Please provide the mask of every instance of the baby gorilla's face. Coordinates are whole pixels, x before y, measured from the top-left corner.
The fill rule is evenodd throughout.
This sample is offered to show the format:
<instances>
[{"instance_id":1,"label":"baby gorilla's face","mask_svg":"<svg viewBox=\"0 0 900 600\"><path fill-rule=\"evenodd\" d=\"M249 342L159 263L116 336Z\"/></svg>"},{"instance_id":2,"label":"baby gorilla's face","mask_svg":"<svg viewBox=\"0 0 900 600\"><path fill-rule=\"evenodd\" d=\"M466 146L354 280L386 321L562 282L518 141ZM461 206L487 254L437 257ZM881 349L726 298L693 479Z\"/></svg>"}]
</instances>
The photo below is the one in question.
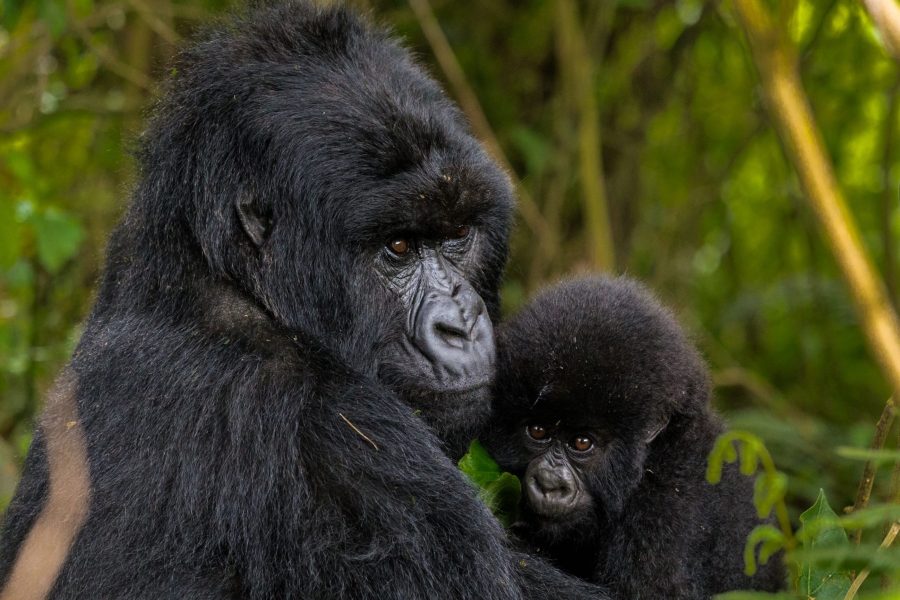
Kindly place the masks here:
<instances>
[{"instance_id":1,"label":"baby gorilla's face","mask_svg":"<svg viewBox=\"0 0 900 600\"><path fill-rule=\"evenodd\" d=\"M602 460L601 438L599 432L584 428L567 426L558 421L545 422L531 422L522 429L522 440L527 454L530 458L523 478L524 506L527 520L538 527L545 536L552 537L567 535L576 530L593 529L595 517L594 500L588 485L588 474L595 471Z\"/></svg>"}]
</instances>

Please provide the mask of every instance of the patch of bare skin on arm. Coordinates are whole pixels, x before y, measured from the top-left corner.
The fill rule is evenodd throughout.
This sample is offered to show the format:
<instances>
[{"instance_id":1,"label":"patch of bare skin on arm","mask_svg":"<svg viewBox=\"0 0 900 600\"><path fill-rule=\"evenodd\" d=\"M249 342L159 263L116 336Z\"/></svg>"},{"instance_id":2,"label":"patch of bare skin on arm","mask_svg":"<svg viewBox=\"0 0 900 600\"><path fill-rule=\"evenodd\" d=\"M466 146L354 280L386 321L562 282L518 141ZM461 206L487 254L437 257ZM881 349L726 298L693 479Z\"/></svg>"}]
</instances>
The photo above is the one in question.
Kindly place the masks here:
<instances>
[{"instance_id":1,"label":"patch of bare skin on arm","mask_svg":"<svg viewBox=\"0 0 900 600\"><path fill-rule=\"evenodd\" d=\"M46 442L49 471L49 493L46 503L21 547L6 586L0 595L0 600L43 600L48 596L65 561L72 543L88 513L90 498L90 483L86 444L78 418L76 395L77 379L71 371L67 370L62 373L49 394L47 406L41 423Z\"/></svg>"}]
</instances>

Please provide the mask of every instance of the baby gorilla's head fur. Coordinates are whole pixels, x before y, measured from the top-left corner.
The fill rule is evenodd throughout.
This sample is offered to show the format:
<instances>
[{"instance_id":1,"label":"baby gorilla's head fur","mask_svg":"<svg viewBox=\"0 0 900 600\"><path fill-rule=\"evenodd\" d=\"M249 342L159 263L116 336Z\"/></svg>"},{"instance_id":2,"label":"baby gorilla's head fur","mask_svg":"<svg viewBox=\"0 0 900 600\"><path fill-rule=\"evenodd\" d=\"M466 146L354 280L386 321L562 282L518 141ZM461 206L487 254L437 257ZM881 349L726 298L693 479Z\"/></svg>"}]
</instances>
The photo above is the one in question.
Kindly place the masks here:
<instances>
[{"instance_id":1,"label":"baby gorilla's head fur","mask_svg":"<svg viewBox=\"0 0 900 600\"><path fill-rule=\"evenodd\" d=\"M643 479L652 447L667 445L668 433L699 417L719 425L709 408L708 378L705 365L671 314L642 286L631 279L594 277L566 282L543 292L500 330L494 417L486 443L501 465L523 479L523 515L538 537L548 542L592 537L621 514L626 501Z\"/></svg>"}]
</instances>

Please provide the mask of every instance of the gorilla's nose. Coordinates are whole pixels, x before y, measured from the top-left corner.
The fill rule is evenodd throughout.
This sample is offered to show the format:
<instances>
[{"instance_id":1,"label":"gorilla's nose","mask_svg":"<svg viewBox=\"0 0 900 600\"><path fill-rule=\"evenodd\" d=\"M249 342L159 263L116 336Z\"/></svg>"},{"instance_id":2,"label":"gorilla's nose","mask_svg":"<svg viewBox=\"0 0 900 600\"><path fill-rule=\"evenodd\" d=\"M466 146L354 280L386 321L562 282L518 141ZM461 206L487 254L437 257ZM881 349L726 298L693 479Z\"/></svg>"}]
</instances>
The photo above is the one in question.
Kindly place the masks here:
<instances>
[{"instance_id":1,"label":"gorilla's nose","mask_svg":"<svg viewBox=\"0 0 900 600\"><path fill-rule=\"evenodd\" d=\"M459 284L447 293L432 291L425 300L418 318L414 339L417 346L431 362L438 379L455 387L473 387L487 383L493 374L494 352L493 329L483 301L476 291L467 284Z\"/></svg>"},{"instance_id":2,"label":"gorilla's nose","mask_svg":"<svg viewBox=\"0 0 900 600\"><path fill-rule=\"evenodd\" d=\"M528 503L537 514L551 518L562 518L576 510L584 503L585 494L579 494L579 483L565 461L550 454L543 457L534 459L528 466L525 476L525 493Z\"/></svg>"},{"instance_id":3,"label":"gorilla's nose","mask_svg":"<svg viewBox=\"0 0 900 600\"><path fill-rule=\"evenodd\" d=\"M432 333L450 347L464 348L465 343L473 341L474 328L485 311L484 303L472 289L462 290L462 286L457 286L449 301L442 302L440 310L436 310L433 315Z\"/></svg>"},{"instance_id":4,"label":"gorilla's nose","mask_svg":"<svg viewBox=\"0 0 900 600\"><path fill-rule=\"evenodd\" d=\"M538 470L533 475L534 484L539 492L544 496L554 498L558 501L564 501L574 494L574 483L570 477L560 476L560 470ZM568 469L563 472L568 474Z\"/></svg>"}]
</instances>

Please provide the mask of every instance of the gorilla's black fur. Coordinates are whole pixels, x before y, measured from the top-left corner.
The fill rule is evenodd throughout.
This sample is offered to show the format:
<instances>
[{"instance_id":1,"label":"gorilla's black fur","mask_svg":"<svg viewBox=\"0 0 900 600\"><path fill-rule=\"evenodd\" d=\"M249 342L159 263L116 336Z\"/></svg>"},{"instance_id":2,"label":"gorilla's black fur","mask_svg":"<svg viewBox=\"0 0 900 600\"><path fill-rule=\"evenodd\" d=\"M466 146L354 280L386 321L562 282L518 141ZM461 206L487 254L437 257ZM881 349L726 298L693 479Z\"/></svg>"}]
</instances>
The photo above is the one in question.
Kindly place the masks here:
<instances>
[{"instance_id":1,"label":"gorilla's black fur","mask_svg":"<svg viewBox=\"0 0 900 600\"><path fill-rule=\"evenodd\" d=\"M487 415L488 391L450 385L443 370L431 379L404 369L424 359L412 345L398 351L421 305L441 295L433 290L408 308L401 299L400 283L437 277L455 294L465 285L477 319L484 305L495 316L513 200L507 178L486 156L451 103L401 47L345 10L291 2L244 15L214 29L178 59L168 91L142 140L139 177L129 210L112 237L100 291L58 395L75 399L71 423L39 426L4 527L0 557L0 583L8 579L24 540L53 494L54 435L84 436L90 488L86 518L68 552L51 596L55 598L139 599L182 598L443 598L598 597L594 588L507 548L505 534L446 455L436 433L452 439ZM455 230L453 257L431 251L429 273L414 254L386 256L385 245L400 234L425 255L444 241ZM439 330L466 349L464 333ZM405 269L402 282L385 275ZM481 346L489 362L493 344Z\"/></svg>"},{"instance_id":2,"label":"gorilla's black fur","mask_svg":"<svg viewBox=\"0 0 900 600\"><path fill-rule=\"evenodd\" d=\"M566 570L608 585L615 597L701 599L726 590L749 588L776 590L785 583L779 556L772 559L752 578L745 577L742 554L747 536L758 521L752 502L752 481L728 464L719 485L709 485L705 478L708 455L724 425L711 408L706 366L675 320L642 286L629 279L590 278L566 282L543 292L499 331L495 415L484 441L501 466L523 478L523 521L517 532Z\"/></svg>"}]
</instances>

